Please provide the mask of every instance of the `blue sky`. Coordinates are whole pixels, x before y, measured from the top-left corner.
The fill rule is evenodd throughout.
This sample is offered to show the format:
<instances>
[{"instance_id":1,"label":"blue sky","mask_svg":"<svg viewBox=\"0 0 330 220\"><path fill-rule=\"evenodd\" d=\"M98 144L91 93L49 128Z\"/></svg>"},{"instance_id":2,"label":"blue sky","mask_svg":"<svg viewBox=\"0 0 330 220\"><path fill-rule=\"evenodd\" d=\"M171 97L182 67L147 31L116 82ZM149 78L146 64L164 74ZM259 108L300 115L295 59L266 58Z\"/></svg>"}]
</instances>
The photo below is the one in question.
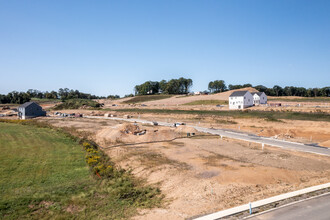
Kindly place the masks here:
<instances>
[{"instance_id":1,"label":"blue sky","mask_svg":"<svg viewBox=\"0 0 330 220\"><path fill-rule=\"evenodd\" d=\"M30 88L42 90L55 90L66 87L99 95L117 94L121 95L132 93L134 86L148 80L158 80L185 77L193 79L193 91L205 90L209 81L223 79L227 84L239 84L250 83L254 85L262 84L269 87L277 84L283 86L288 85L310 87L330 86L330 1L305 0L226 0L210 0L198 1L192 0L154 1L92 1L0 0L0 93L4 94L14 90L25 91Z\"/></svg>"}]
</instances>

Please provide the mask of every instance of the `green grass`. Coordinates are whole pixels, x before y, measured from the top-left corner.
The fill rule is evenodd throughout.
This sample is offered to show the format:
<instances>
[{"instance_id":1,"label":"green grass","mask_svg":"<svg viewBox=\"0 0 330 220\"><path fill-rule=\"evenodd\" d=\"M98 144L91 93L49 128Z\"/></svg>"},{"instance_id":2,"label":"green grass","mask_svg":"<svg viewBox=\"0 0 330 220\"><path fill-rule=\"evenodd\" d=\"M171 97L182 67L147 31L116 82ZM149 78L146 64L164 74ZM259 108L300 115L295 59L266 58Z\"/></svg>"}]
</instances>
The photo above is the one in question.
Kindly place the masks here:
<instances>
[{"instance_id":1,"label":"green grass","mask_svg":"<svg viewBox=\"0 0 330 220\"><path fill-rule=\"evenodd\" d=\"M62 101L58 99L50 99L42 98L44 99L36 98L31 98L31 101L35 102L39 104L48 103L58 103Z\"/></svg>"},{"instance_id":2,"label":"green grass","mask_svg":"<svg viewBox=\"0 0 330 220\"><path fill-rule=\"evenodd\" d=\"M69 219L126 219L136 214L138 208L151 207L157 205L160 201L158 197L159 193L156 188L141 186L134 182L129 172L118 172L118 177L111 179L97 179L90 170L85 161L85 152L80 144L70 136L58 130L33 126L7 123L0 123L0 219Z\"/></svg>"},{"instance_id":3,"label":"green grass","mask_svg":"<svg viewBox=\"0 0 330 220\"><path fill-rule=\"evenodd\" d=\"M183 105L224 105L228 104L228 101L222 100L196 100L198 101L188 102L190 103L186 103Z\"/></svg>"},{"instance_id":4,"label":"green grass","mask_svg":"<svg viewBox=\"0 0 330 220\"><path fill-rule=\"evenodd\" d=\"M84 99L68 99L70 100L66 100L62 103L54 107L54 110L71 109L78 109L84 106L87 108L92 109L96 109L100 107L100 104L97 102L92 100Z\"/></svg>"},{"instance_id":5,"label":"green grass","mask_svg":"<svg viewBox=\"0 0 330 220\"><path fill-rule=\"evenodd\" d=\"M288 102L325 102L330 103L330 97L304 97L290 98L290 99L283 97L284 98L278 97L268 97L268 100L271 101Z\"/></svg>"},{"instance_id":6,"label":"green grass","mask_svg":"<svg viewBox=\"0 0 330 220\"><path fill-rule=\"evenodd\" d=\"M123 102L123 103L130 104L145 102L151 101L164 99L172 97L172 95L145 95L141 96L136 96L131 99L128 100Z\"/></svg>"},{"instance_id":7,"label":"green grass","mask_svg":"<svg viewBox=\"0 0 330 220\"><path fill-rule=\"evenodd\" d=\"M183 114L204 115L227 116L238 118L259 118L275 120L283 119L298 120L324 121L330 121L330 115L325 113L316 113L294 112L286 112L264 111L219 111L197 110L179 110L157 109L139 109L135 108L133 109L116 109L113 111L124 112L149 113L164 114Z\"/></svg>"}]
</instances>

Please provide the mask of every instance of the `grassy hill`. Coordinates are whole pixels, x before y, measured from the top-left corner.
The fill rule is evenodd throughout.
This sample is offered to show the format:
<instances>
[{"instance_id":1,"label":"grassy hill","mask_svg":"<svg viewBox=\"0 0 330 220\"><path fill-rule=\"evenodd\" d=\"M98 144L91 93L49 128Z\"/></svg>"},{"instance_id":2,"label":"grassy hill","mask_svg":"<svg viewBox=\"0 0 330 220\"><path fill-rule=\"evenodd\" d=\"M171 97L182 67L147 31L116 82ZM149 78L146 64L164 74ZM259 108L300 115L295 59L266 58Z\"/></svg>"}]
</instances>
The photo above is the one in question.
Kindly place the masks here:
<instances>
[{"instance_id":1,"label":"grassy hill","mask_svg":"<svg viewBox=\"0 0 330 220\"><path fill-rule=\"evenodd\" d=\"M136 96L131 99L124 101L123 103L129 104L145 102L150 101L165 99L172 97L174 95L144 95L142 96Z\"/></svg>"},{"instance_id":2,"label":"grassy hill","mask_svg":"<svg viewBox=\"0 0 330 220\"><path fill-rule=\"evenodd\" d=\"M138 208L151 207L160 201L155 196L159 194L154 188L137 185L131 178L129 173L123 172L118 172L116 177L100 179L92 173L85 160L86 152L80 144L65 133L52 129L33 126L7 123L0 123L0 219L100 219L125 219L135 214Z\"/></svg>"},{"instance_id":3,"label":"grassy hill","mask_svg":"<svg viewBox=\"0 0 330 220\"><path fill-rule=\"evenodd\" d=\"M54 107L54 110L71 109L87 108L88 109L96 109L100 107L100 104L97 102L92 100L84 99L68 99L70 100L65 100L64 102L59 104Z\"/></svg>"}]
</instances>

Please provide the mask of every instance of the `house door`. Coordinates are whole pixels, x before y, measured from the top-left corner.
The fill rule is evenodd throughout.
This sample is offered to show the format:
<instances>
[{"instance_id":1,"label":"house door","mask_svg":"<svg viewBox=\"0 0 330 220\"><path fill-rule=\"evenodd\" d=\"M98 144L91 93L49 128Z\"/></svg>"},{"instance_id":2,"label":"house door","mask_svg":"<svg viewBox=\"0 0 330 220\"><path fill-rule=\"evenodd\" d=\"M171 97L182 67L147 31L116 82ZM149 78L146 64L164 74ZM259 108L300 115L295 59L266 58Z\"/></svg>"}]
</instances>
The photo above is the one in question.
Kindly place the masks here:
<instances>
[{"instance_id":1,"label":"house door","mask_svg":"<svg viewBox=\"0 0 330 220\"><path fill-rule=\"evenodd\" d=\"M241 109L241 105L238 105L238 109Z\"/></svg>"}]
</instances>

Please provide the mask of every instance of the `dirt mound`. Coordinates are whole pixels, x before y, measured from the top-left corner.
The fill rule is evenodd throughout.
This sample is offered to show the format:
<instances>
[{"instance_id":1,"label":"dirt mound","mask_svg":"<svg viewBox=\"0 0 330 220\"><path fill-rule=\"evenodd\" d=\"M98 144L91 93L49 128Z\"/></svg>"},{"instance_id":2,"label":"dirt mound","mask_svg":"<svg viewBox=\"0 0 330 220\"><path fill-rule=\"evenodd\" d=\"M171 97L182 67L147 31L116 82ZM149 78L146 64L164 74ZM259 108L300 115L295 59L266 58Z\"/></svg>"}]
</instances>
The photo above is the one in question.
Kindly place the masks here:
<instances>
[{"instance_id":1,"label":"dirt mound","mask_svg":"<svg viewBox=\"0 0 330 220\"><path fill-rule=\"evenodd\" d=\"M178 132L185 133L196 133L198 132L195 128L189 127L185 125L180 125L182 126L177 127L176 131Z\"/></svg>"},{"instance_id":2,"label":"dirt mound","mask_svg":"<svg viewBox=\"0 0 330 220\"><path fill-rule=\"evenodd\" d=\"M237 91L246 91L246 90L252 93L253 92L259 92L259 91L251 87L247 87L247 88L238 89L234 90L232 90L225 92L212 95L210 95L214 97L214 98L218 96L220 100L228 100L230 95L234 92Z\"/></svg>"},{"instance_id":3,"label":"dirt mound","mask_svg":"<svg viewBox=\"0 0 330 220\"><path fill-rule=\"evenodd\" d=\"M330 140L326 141L325 141L321 143L320 142L320 146L329 147L330 149Z\"/></svg>"},{"instance_id":4,"label":"dirt mound","mask_svg":"<svg viewBox=\"0 0 330 220\"><path fill-rule=\"evenodd\" d=\"M177 137L181 137L183 132L191 133L197 131L194 129L190 129L183 126L179 126L182 128L174 128L151 126L143 126L136 124L125 123L117 126L105 128L96 133L96 140L101 142L105 145L109 145L127 143L132 143L153 142L171 140Z\"/></svg>"},{"instance_id":5,"label":"dirt mound","mask_svg":"<svg viewBox=\"0 0 330 220\"><path fill-rule=\"evenodd\" d=\"M127 123L128 124L124 124L121 129L121 132L127 134L132 134L136 135L141 133L146 130L142 130L138 125L134 123L135 124L131 124Z\"/></svg>"},{"instance_id":6,"label":"dirt mound","mask_svg":"<svg viewBox=\"0 0 330 220\"><path fill-rule=\"evenodd\" d=\"M229 96L234 92L237 91L247 90L251 92L257 92L259 91L251 87L247 87L247 88L238 89L236 90L232 90L225 92L209 95L202 95L186 96L182 95L174 96L173 97L159 100L144 102L142 102L148 105L148 106L152 105L161 106L180 105L188 103L195 101L206 100L223 100L228 101Z\"/></svg>"},{"instance_id":7,"label":"dirt mound","mask_svg":"<svg viewBox=\"0 0 330 220\"><path fill-rule=\"evenodd\" d=\"M252 93L253 92L260 92L258 90L252 87L247 87L245 88L233 90L231 90L232 92L237 91L245 91L246 90Z\"/></svg>"}]
</instances>

